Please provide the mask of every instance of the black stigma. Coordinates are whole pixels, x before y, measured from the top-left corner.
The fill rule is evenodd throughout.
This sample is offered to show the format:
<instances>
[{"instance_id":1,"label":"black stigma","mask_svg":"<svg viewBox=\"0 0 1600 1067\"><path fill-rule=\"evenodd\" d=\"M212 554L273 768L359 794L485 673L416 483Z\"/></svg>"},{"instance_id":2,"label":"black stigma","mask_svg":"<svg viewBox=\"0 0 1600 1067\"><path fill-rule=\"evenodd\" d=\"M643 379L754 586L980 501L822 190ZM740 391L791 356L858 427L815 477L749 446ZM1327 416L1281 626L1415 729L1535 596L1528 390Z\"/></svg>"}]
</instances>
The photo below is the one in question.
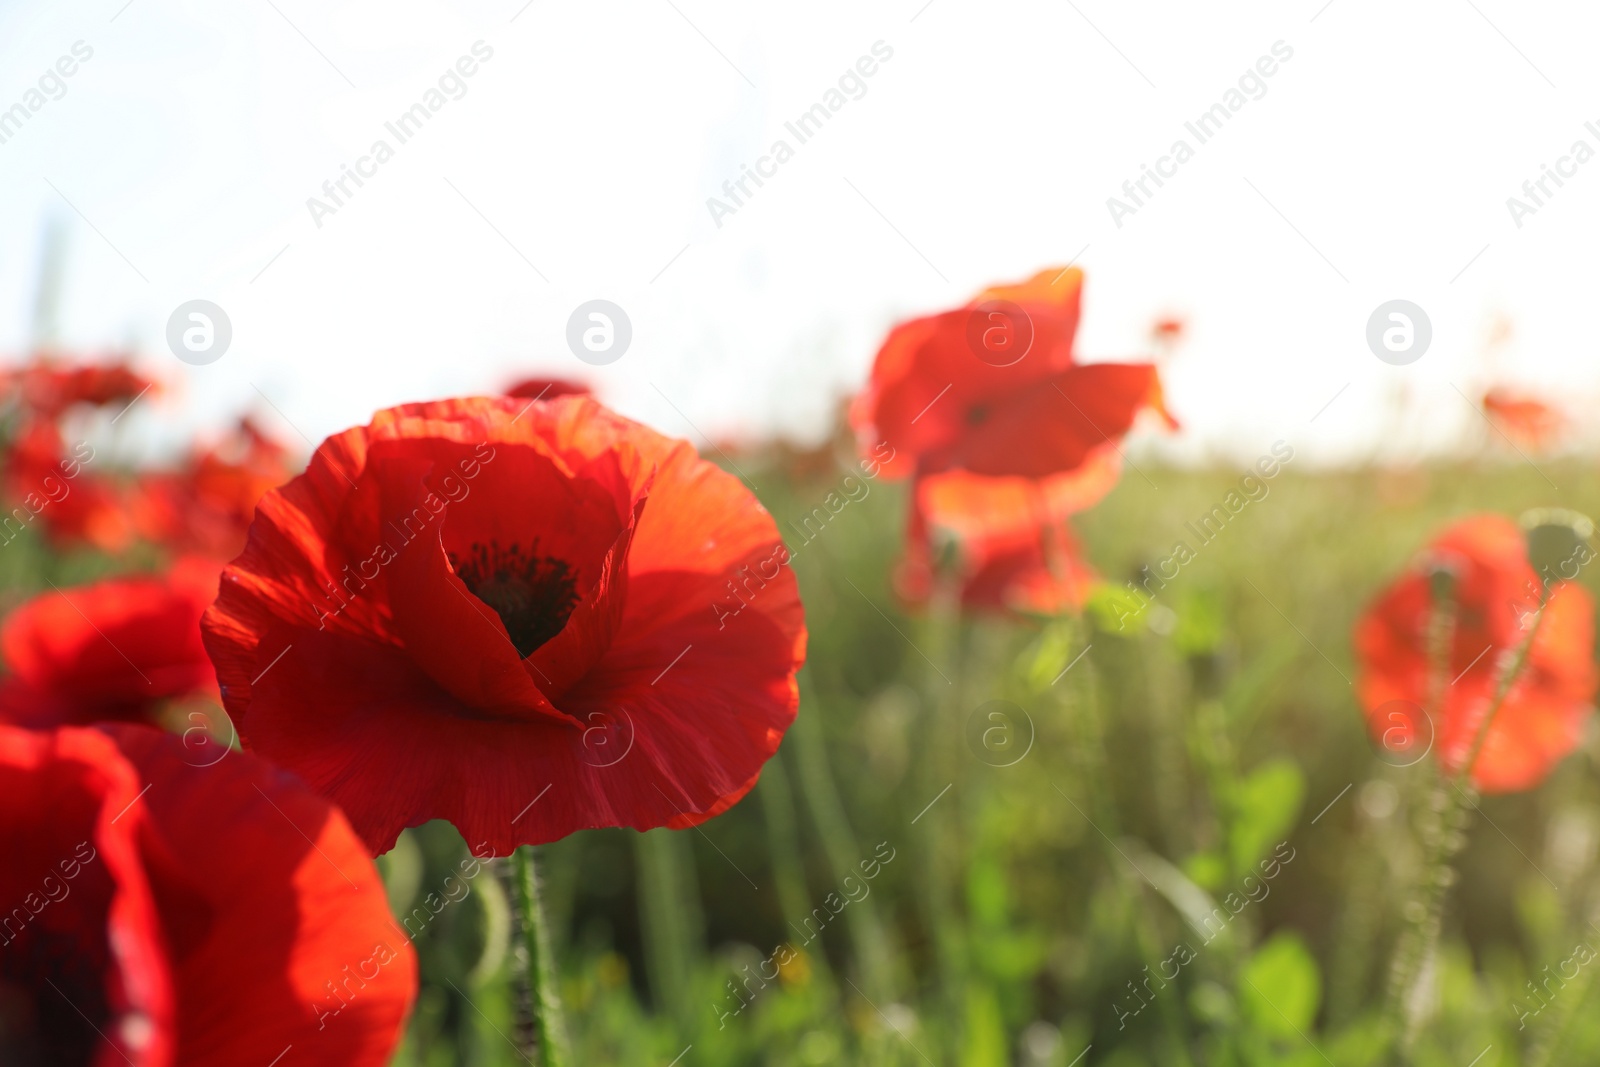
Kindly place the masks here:
<instances>
[{"instance_id":1,"label":"black stigma","mask_svg":"<svg viewBox=\"0 0 1600 1067\"><path fill-rule=\"evenodd\" d=\"M502 620L516 649L523 658L560 633L579 599L576 587L576 574L564 560L538 555L538 540L526 552L519 543L503 549L495 539L487 544L474 542L465 561L452 552L447 556L454 571L477 598L492 607Z\"/></svg>"}]
</instances>

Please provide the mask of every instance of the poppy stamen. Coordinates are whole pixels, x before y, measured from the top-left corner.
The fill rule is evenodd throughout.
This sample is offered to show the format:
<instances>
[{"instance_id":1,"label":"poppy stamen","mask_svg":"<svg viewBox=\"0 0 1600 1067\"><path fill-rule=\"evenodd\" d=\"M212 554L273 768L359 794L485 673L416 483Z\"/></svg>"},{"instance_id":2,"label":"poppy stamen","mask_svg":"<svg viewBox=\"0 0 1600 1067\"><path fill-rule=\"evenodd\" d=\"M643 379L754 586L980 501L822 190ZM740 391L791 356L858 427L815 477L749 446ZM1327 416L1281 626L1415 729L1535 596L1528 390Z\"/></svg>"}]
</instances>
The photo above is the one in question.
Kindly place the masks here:
<instances>
[{"instance_id":1,"label":"poppy stamen","mask_svg":"<svg viewBox=\"0 0 1600 1067\"><path fill-rule=\"evenodd\" d=\"M474 596L495 610L504 623L514 646L523 658L560 633L580 599L576 587L577 575L566 561L538 554L538 540L526 552L519 543L503 548L493 539L486 545L475 541L465 562L449 552L449 563Z\"/></svg>"}]
</instances>

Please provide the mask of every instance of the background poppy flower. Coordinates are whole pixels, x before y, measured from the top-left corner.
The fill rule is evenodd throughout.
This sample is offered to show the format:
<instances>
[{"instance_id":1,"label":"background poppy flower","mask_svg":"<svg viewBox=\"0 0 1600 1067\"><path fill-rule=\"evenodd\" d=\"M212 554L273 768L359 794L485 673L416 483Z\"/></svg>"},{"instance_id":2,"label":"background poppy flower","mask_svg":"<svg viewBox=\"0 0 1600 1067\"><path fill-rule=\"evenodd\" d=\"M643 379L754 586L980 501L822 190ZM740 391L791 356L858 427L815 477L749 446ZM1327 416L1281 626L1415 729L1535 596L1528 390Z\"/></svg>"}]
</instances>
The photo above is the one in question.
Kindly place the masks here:
<instances>
[{"instance_id":1,"label":"background poppy flower","mask_svg":"<svg viewBox=\"0 0 1600 1067\"><path fill-rule=\"evenodd\" d=\"M60 428L63 416L78 405L103 406L115 404L126 406L155 385L132 370L125 361L70 367L61 365L47 352L25 367L0 373L0 393L13 407L17 420L10 426L4 464L4 484L9 496L19 502L4 515L6 540L38 517L38 531L57 547L86 545L107 552L120 552L132 542L134 531L127 513L127 494L117 483L82 470L95 454L84 441L68 449Z\"/></svg>"},{"instance_id":2,"label":"background poppy flower","mask_svg":"<svg viewBox=\"0 0 1600 1067\"><path fill-rule=\"evenodd\" d=\"M108 552L120 552L132 542L134 530L125 506L125 494L119 485L85 469L96 453L85 441L69 449L54 421L29 417L15 433L5 452L4 479L7 495L16 503L0 517L0 531L8 542L37 519L39 530L51 544L59 547L86 545Z\"/></svg>"},{"instance_id":3,"label":"background poppy flower","mask_svg":"<svg viewBox=\"0 0 1600 1067\"><path fill-rule=\"evenodd\" d=\"M895 583L901 597L916 606L926 603L932 595L941 542L952 544L953 556L943 563L955 567L963 607L1047 616L1081 609L1099 576L1085 561L1067 517L1094 505L1108 493L1120 476L1121 458L1112 446L1101 445L1077 469L1042 479L992 478L958 470L917 478L905 552L896 570Z\"/></svg>"},{"instance_id":4,"label":"background poppy flower","mask_svg":"<svg viewBox=\"0 0 1600 1067\"><path fill-rule=\"evenodd\" d=\"M114 353L104 362L70 367L62 365L54 353L41 353L32 363L0 375L0 392L8 392L27 409L52 420L77 403L98 406L131 401L155 384L132 370L125 357Z\"/></svg>"},{"instance_id":5,"label":"background poppy flower","mask_svg":"<svg viewBox=\"0 0 1600 1067\"><path fill-rule=\"evenodd\" d=\"M551 378L529 378L518 381L507 388L504 395L529 399L553 399L563 396L584 396L593 394L588 384L565 379Z\"/></svg>"},{"instance_id":6,"label":"background poppy flower","mask_svg":"<svg viewBox=\"0 0 1600 1067\"><path fill-rule=\"evenodd\" d=\"M725 809L750 789L795 714L805 634L797 587L771 517L735 478L699 458L692 447L615 415L586 397L547 401L481 398L402 406L322 443L305 473L263 499L245 551L224 573L221 594L202 624L228 710L247 745L293 770L340 804L374 852L386 851L402 828L441 817L500 854L588 827L690 825Z\"/></svg>"},{"instance_id":7,"label":"background poppy flower","mask_svg":"<svg viewBox=\"0 0 1600 1067\"><path fill-rule=\"evenodd\" d=\"M1048 616L1081 610L1100 577L1082 556L1081 548L1065 521L1016 531L1009 539L959 542L954 558L946 563L957 567L961 606L973 610ZM923 606L934 596L938 547L924 534L909 543L894 573L896 592L912 606Z\"/></svg>"},{"instance_id":8,"label":"background poppy flower","mask_svg":"<svg viewBox=\"0 0 1600 1067\"><path fill-rule=\"evenodd\" d=\"M341 814L286 774L246 754L235 753L209 767L191 766L181 739L144 726L110 725L39 732L0 726L0 844L7 857L0 878L0 1001L0 1049L7 1063L210 1067L269 1061L293 1045L302 1062L379 1065L387 1062L416 989L416 963L409 941L390 919L383 883Z\"/></svg>"},{"instance_id":9,"label":"background poppy flower","mask_svg":"<svg viewBox=\"0 0 1600 1067\"><path fill-rule=\"evenodd\" d=\"M106 478L84 473L68 484L68 492L58 501L49 501L38 515L39 526L46 540L53 546L60 549L88 547L105 553L120 554L134 542L135 528L129 514L127 493L122 486Z\"/></svg>"},{"instance_id":10,"label":"background poppy flower","mask_svg":"<svg viewBox=\"0 0 1600 1067\"><path fill-rule=\"evenodd\" d=\"M1519 447L1540 451L1544 450L1556 441L1566 429L1566 419L1558 410L1539 400L1517 395L1503 388L1491 388L1484 394L1482 402L1485 414L1502 433Z\"/></svg>"},{"instance_id":11,"label":"background poppy flower","mask_svg":"<svg viewBox=\"0 0 1600 1067\"><path fill-rule=\"evenodd\" d=\"M1077 467L1097 445L1127 433L1140 409L1150 406L1163 413L1155 367L1150 364L1075 364L1073 353L1082 286L1081 270L1045 270L1023 284L988 289L966 307L896 325L879 351L868 384L852 404L850 418L862 450L869 451L880 441L889 441L896 455L883 469L888 477L962 469L985 475L1040 477Z\"/></svg>"},{"instance_id":12,"label":"background poppy flower","mask_svg":"<svg viewBox=\"0 0 1600 1067\"><path fill-rule=\"evenodd\" d=\"M1356 625L1355 642L1362 668L1357 690L1374 737L1433 737L1433 752L1451 772L1464 761L1492 701L1501 655L1520 645L1537 605L1538 576L1529 561L1523 532L1513 521L1497 515L1466 518L1443 531L1413 568L1384 591ZM1597 678L1593 658L1593 601L1584 588L1565 581L1554 586L1528 660L1493 722L1472 774L1475 783L1486 792L1516 791L1536 785L1580 740L1581 726L1591 713ZM1427 634L1434 603L1429 574L1439 566L1451 571L1458 610L1442 713L1431 729L1417 717L1428 704L1430 677Z\"/></svg>"},{"instance_id":13,"label":"background poppy flower","mask_svg":"<svg viewBox=\"0 0 1600 1067\"><path fill-rule=\"evenodd\" d=\"M1107 443L1091 451L1083 463L1073 469L1039 479L1016 477L988 477L964 471L951 471L917 478L914 488L914 502L932 524L969 540L1004 535L1004 531L1051 521L1085 511L1101 501L1121 479L1122 458L1115 448Z\"/></svg>"},{"instance_id":14,"label":"background poppy flower","mask_svg":"<svg viewBox=\"0 0 1600 1067\"><path fill-rule=\"evenodd\" d=\"M1163 316L1158 318L1152 323L1151 330L1152 338L1159 343L1171 345L1176 343L1183 338L1187 330L1187 324L1183 318L1175 316Z\"/></svg>"},{"instance_id":15,"label":"background poppy flower","mask_svg":"<svg viewBox=\"0 0 1600 1067\"><path fill-rule=\"evenodd\" d=\"M267 491L286 482L297 470L287 448L263 434L253 421L245 417L230 436L217 445L197 450L179 470L148 473L140 479L131 507L134 522L143 536L174 551L197 553L225 561L241 551L258 501Z\"/></svg>"},{"instance_id":16,"label":"background poppy flower","mask_svg":"<svg viewBox=\"0 0 1600 1067\"><path fill-rule=\"evenodd\" d=\"M17 608L0 625L0 650L9 673L0 683L0 721L38 727L109 720L147 720L163 701L215 690L215 674L201 640L199 622L215 593L221 565L201 558L182 559L163 575L120 577L41 595Z\"/></svg>"}]
</instances>

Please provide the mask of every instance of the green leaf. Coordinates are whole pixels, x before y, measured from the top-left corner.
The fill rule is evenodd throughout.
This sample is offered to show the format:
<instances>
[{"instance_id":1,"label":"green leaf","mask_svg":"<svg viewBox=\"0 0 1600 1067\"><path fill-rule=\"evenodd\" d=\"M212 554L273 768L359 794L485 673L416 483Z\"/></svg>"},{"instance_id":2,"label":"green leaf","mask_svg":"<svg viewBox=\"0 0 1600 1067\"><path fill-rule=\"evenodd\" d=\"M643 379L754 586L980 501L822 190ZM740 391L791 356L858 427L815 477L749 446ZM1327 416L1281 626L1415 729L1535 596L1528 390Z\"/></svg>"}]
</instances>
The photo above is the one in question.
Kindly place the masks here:
<instances>
[{"instance_id":1,"label":"green leaf","mask_svg":"<svg viewBox=\"0 0 1600 1067\"><path fill-rule=\"evenodd\" d=\"M1235 872L1246 873L1277 843L1284 840L1297 819L1305 790L1304 776L1296 764L1288 758L1276 758L1261 764L1239 783L1234 792L1234 822L1230 836L1230 856Z\"/></svg>"},{"instance_id":2,"label":"green leaf","mask_svg":"<svg viewBox=\"0 0 1600 1067\"><path fill-rule=\"evenodd\" d=\"M1226 624L1221 600L1212 589L1199 589L1181 599L1178 611L1178 623L1173 639L1179 651L1187 656L1209 655L1221 648L1226 636Z\"/></svg>"},{"instance_id":3,"label":"green leaf","mask_svg":"<svg viewBox=\"0 0 1600 1067\"><path fill-rule=\"evenodd\" d=\"M1031 978L1039 973L1050 954L1049 940L1037 932L1018 931L993 934L974 944L972 950L975 959L983 972L997 979L1013 980Z\"/></svg>"},{"instance_id":4,"label":"green leaf","mask_svg":"<svg viewBox=\"0 0 1600 1067\"><path fill-rule=\"evenodd\" d=\"M1230 720L1230 728L1237 736L1247 736L1254 730L1259 719L1268 707L1267 699L1276 683L1285 677L1289 668L1303 656L1303 645L1294 633L1279 637L1257 655L1246 661L1228 684L1222 699Z\"/></svg>"},{"instance_id":5,"label":"green leaf","mask_svg":"<svg viewBox=\"0 0 1600 1067\"><path fill-rule=\"evenodd\" d=\"M1553 954L1566 947L1561 942L1565 919L1564 907L1561 895L1545 881L1529 879L1516 889L1514 901L1516 916L1530 946L1536 946L1540 955Z\"/></svg>"},{"instance_id":6,"label":"green leaf","mask_svg":"<svg viewBox=\"0 0 1600 1067\"><path fill-rule=\"evenodd\" d=\"M967 875L967 892L969 908L976 925L986 930L1004 929L1009 909L1007 879L1004 871L993 856L979 855L971 859Z\"/></svg>"},{"instance_id":7,"label":"green leaf","mask_svg":"<svg viewBox=\"0 0 1600 1067\"><path fill-rule=\"evenodd\" d=\"M1037 640L1024 650L1017 663L1018 678L1032 691L1041 692L1048 688L1081 650L1077 646L1073 626L1058 623L1046 627Z\"/></svg>"},{"instance_id":8,"label":"green leaf","mask_svg":"<svg viewBox=\"0 0 1600 1067\"><path fill-rule=\"evenodd\" d=\"M1006 1067L1010 1063L1004 1025L997 996L991 988L980 983L973 983L967 988L964 1051L961 1063L970 1067Z\"/></svg>"},{"instance_id":9,"label":"green leaf","mask_svg":"<svg viewBox=\"0 0 1600 1067\"><path fill-rule=\"evenodd\" d=\"M1241 1007L1255 1029L1265 1034L1298 1039L1310 1030L1320 1004L1321 978L1311 953L1297 934L1285 931L1276 934L1251 956L1241 973L1238 992Z\"/></svg>"},{"instance_id":10,"label":"green leaf","mask_svg":"<svg viewBox=\"0 0 1600 1067\"><path fill-rule=\"evenodd\" d=\"M1223 856L1213 850L1192 854L1183 864L1184 873L1195 883L1207 891L1214 892L1222 888L1227 880L1229 872L1226 861Z\"/></svg>"},{"instance_id":11,"label":"green leaf","mask_svg":"<svg viewBox=\"0 0 1600 1067\"><path fill-rule=\"evenodd\" d=\"M1107 582L1099 585L1092 591L1085 607L1086 614L1098 631L1128 637L1137 636L1147 628L1146 613L1150 603L1128 589Z\"/></svg>"},{"instance_id":12,"label":"green leaf","mask_svg":"<svg viewBox=\"0 0 1600 1067\"><path fill-rule=\"evenodd\" d=\"M1135 839L1125 837L1119 847L1130 859L1153 888L1165 898L1184 918L1196 934L1208 941L1226 927L1226 912L1221 911L1213 897L1184 872L1161 857L1151 852ZM1216 915L1224 916L1220 926L1216 924Z\"/></svg>"}]
</instances>

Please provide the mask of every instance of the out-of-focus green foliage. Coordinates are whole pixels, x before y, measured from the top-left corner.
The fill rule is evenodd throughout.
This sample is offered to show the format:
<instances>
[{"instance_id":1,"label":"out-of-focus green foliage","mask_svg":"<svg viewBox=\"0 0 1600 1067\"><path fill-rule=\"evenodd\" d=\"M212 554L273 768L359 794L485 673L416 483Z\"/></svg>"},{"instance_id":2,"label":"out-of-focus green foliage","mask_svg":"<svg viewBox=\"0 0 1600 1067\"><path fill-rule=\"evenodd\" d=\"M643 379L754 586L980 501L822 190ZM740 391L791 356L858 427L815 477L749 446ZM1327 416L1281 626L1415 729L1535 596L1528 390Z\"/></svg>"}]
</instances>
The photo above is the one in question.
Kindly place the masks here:
<instances>
[{"instance_id":1,"label":"out-of-focus green foliage","mask_svg":"<svg viewBox=\"0 0 1600 1067\"><path fill-rule=\"evenodd\" d=\"M1600 515L1600 476L1578 462L1512 466L1466 465L1324 473L1290 467L1207 543L1186 527L1236 484L1239 472L1164 470L1149 464L1078 522L1088 557L1108 580L1080 619L1008 620L906 612L889 585L906 512L905 486L871 481L808 542L788 524L860 471L823 455L740 460L790 542L811 630L800 717L758 790L698 831L585 832L539 850L575 1063L630 1065L1000 1065L1370 1064L1392 1053L1387 976L1407 894L1424 862L1414 823L1433 785L1430 761L1403 769L1376 761L1354 698L1350 628L1369 599L1441 524L1468 513L1560 506ZM1480 801L1419 997L1406 1009L1422 1021L1409 1062L1451 1067L1600 1061L1600 1019L1591 990L1600 956L1600 796L1593 734L1538 790ZM499 862L476 867L451 827L436 823L409 831L381 863L397 920L416 941L424 984L398 1064L521 1064L512 906ZM1 604L128 566L89 554L51 555L27 533L0 550ZM1180 538L1196 549L1174 579L1146 581Z\"/></svg>"}]
</instances>

